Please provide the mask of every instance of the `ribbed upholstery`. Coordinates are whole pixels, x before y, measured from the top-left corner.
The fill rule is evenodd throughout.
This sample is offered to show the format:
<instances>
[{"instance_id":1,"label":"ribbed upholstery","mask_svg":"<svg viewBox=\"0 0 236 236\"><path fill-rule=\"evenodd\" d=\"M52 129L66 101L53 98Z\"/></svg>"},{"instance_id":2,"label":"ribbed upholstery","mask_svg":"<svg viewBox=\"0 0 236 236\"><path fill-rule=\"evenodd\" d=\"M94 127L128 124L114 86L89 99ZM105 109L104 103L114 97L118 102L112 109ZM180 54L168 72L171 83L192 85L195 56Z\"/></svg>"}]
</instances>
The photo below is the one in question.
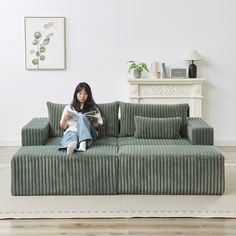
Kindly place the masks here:
<instances>
[{"instance_id":1,"label":"ribbed upholstery","mask_svg":"<svg viewBox=\"0 0 236 236\"><path fill-rule=\"evenodd\" d=\"M105 136L110 137L117 137L119 133L119 121L118 114L119 106L119 102L111 102L113 103L98 104L100 109L101 109L102 117L103 115L104 120ZM102 137L102 132L101 135Z\"/></svg>"},{"instance_id":2,"label":"ribbed upholstery","mask_svg":"<svg viewBox=\"0 0 236 236\"><path fill-rule=\"evenodd\" d=\"M209 127L201 118L187 118L189 108L187 104L169 105L120 103L121 112L120 127L120 134L118 116L119 102L99 104L104 120L104 126L100 137L86 152L67 155L65 151L58 151L58 146L61 140L62 132L59 127L59 123L65 104L55 104L48 102L49 119L45 118L35 118L22 128L22 146L26 146L19 149L13 157L11 163L11 187L12 195L73 195L132 194L222 194L225 188L224 171L224 156L212 146L213 142L213 128ZM134 138L135 129L134 120L135 116L155 118L170 118L181 117L180 133L182 138L174 139L168 133L168 139L152 138L147 134L146 138ZM154 125L148 132L159 132Z\"/></svg>"},{"instance_id":3,"label":"ribbed upholstery","mask_svg":"<svg viewBox=\"0 0 236 236\"><path fill-rule=\"evenodd\" d=\"M57 147L49 146L31 146L20 148L11 160L11 178L12 182L11 189L12 195L69 195L116 194L117 185L116 174L116 153L117 155L116 147L108 146L99 146L89 149L83 153L78 153L68 156L63 152L58 151Z\"/></svg>"},{"instance_id":4,"label":"ribbed upholstery","mask_svg":"<svg viewBox=\"0 0 236 236\"><path fill-rule=\"evenodd\" d=\"M63 130L61 129L59 124L61 119L62 113L66 104L58 104L50 102L47 102L48 114L49 119L50 133L50 137L59 137L63 135Z\"/></svg>"},{"instance_id":5,"label":"ribbed upholstery","mask_svg":"<svg viewBox=\"0 0 236 236\"><path fill-rule=\"evenodd\" d=\"M224 156L212 146L174 145L169 146L165 145L160 145L156 146L150 145L139 145L130 147L129 145L119 147L118 160L119 158L118 181L118 193L121 194L223 194L225 189L224 182Z\"/></svg>"},{"instance_id":6,"label":"ribbed upholstery","mask_svg":"<svg viewBox=\"0 0 236 236\"><path fill-rule=\"evenodd\" d=\"M118 138L116 137L104 137L106 138L102 138L95 140L97 141L94 141L92 145L95 146L115 146L117 147Z\"/></svg>"},{"instance_id":7,"label":"ribbed upholstery","mask_svg":"<svg viewBox=\"0 0 236 236\"><path fill-rule=\"evenodd\" d=\"M52 137L54 138L49 138L45 143L44 145L49 146L57 146L58 147L59 146L62 139L62 137Z\"/></svg>"},{"instance_id":8,"label":"ribbed upholstery","mask_svg":"<svg viewBox=\"0 0 236 236\"><path fill-rule=\"evenodd\" d=\"M188 104L176 104L172 105L154 104L140 104L128 103L120 102L120 111L121 115L120 120L120 132L119 136L122 137L129 136L133 136L135 131L134 118L134 116L150 117L155 118L177 117L181 117L182 119L180 131L180 133L182 137L186 137L186 119L188 115L189 109L189 108Z\"/></svg>"},{"instance_id":9,"label":"ribbed upholstery","mask_svg":"<svg viewBox=\"0 0 236 236\"><path fill-rule=\"evenodd\" d=\"M214 143L214 133L213 128L208 125L202 118L188 118L187 123L187 136L191 144L196 145L213 145Z\"/></svg>"},{"instance_id":10,"label":"ribbed upholstery","mask_svg":"<svg viewBox=\"0 0 236 236\"><path fill-rule=\"evenodd\" d=\"M97 140L94 142L93 142L92 146L114 146L133 145L188 145L190 144L188 139L143 139L139 139L132 137L118 137L120 138L112 137L106 137ZM56 146L58 147L61 140L61 137L53 137L55 138L50 138L46 141L44 145L49 146Z\"/></svg>"},{"instance_id":11,"label":"ribbed upholstery","mask_svg":"<svg viewBox=\"0 0 236 236\"><path fill-rule=\"evenodd\" d=\"M119 132L119 123L118 116L119 102L111 102L113 103L99 104L98 105L101 110L104 121L104 125L99 132L102 137L109 136L107 137L114 136L118 136ZM63 135L63 131L64 130L60 129L59 123L61 119L62 113L65 106L65 104L58 104L50 102L47 102L49 120L50 130L50 137L59 137Z\"/></svg>"},{"instance_id":12,"label":"ribbed upholstery","mask_svg":"<svg viewBox=\"0 0 236 236\"><path fill-rule=\"evenodd\" d=\"M24 126L21 131L21 138L22 146L28 146L39 145L43 145L49 137L49 123L47 118L34 118Z\"/></svg>"},{"instance_id":13,"label":"ribbed upholstery","mask_svg":"<svg viewBox=\"0 0 236 236\"><path fill-rule=\"evenodd\" d=\"M136 116L134 118L135 128L134 138L138 138L165 139L176 139L181 137L180 135L180 131L181 117L177 117L159 118L153 118Z\"/></svg>"},{"instance_id":14,"label":"ribbed upholstery","mask_svg":"<svg viewBox=\"0 0 236 236\"><path fill-rule=\"evenodd\" d=\"M117 146L118 139L115 137L104 137L106 138L101 138L93 142L92 146ZM62 138L63 137L55 137L53 138L49 138L45 144L43 145L52 146L56 146L58 147Z\"/></svg>"},{"instance_id":15,"label":"ribbed upholstery","mask_svg":"<svg viewBox=\"0 0 236 236\"><path fill-rule=\"evenodd\" d=\"M117 143L118 141L118 146L131 145L188 145L190 144L188 140L183 138L179 139L139 139L132 137L119 137ZM131 146L130 148L132 148Z\"/></svg>"}]
</instances>

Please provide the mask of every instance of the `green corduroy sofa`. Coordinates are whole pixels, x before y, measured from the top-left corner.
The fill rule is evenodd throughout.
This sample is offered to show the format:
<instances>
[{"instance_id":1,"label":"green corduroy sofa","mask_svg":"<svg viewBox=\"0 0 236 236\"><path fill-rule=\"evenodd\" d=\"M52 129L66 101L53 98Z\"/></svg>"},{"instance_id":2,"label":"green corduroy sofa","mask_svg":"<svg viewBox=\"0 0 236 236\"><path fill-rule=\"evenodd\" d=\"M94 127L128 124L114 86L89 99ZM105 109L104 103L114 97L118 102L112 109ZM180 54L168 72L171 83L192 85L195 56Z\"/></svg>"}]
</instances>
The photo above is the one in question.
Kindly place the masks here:
<instances>
[{"instance_id":1,"label":"green corduroy sofa","mask_svg":"<svg viewBox=\"0 0 236 236\"><path fill-rule=\"evenodd\" d=\"M104 195L127 194L163 194L214 195L223 194L225 189L224 157L213 145L213 128L209 126L200 118L189 117L189 104L164 105L140 104L118 102L99 104L104 118L104 125L99 132L100 136L86 152L80 152L69 155L57 149L62 135L59 125L60 118L65 104L57 104L48 102L48 118L34 118L22 128L22 147L16 152L11 161L11 189L12 195Z\"/></svg>"}]
</instances>

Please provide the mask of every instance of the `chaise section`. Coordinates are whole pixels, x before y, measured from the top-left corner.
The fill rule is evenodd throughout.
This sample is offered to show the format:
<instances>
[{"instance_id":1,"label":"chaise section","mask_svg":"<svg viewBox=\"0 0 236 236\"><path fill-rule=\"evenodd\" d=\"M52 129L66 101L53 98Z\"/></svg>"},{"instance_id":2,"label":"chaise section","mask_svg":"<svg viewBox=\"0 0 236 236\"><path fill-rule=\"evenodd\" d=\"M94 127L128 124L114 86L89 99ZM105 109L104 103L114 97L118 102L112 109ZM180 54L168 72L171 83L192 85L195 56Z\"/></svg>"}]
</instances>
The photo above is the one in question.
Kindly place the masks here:
<instances>
[{"instance_id":1,"label":"chaise section","mask_svg":"<svg viewBox=\"0 0 236 236\"><path fill-rule=\"evenodd\" d=\"M86 152L80 152L69 156L64 152L58 151L56 146L30 146L20 148L13 157L11 161L11 189L12 195L93 195L91 194L97 195L116 194L117 187L116 172L116 156L117 152L116 147L110 146L99 146L88 149Z\"/></svg>"},{"instance_id":2,"label":"chaise section","mask_svg":"<svg viewBox=\"0 0 236 236\"><path fill-rule=\"evenodd\" d=\"M35 145L36 146L43 145L49 137L49 125L48 118L33 118L32 120L25 125L22 129L21 135L22 139L22 146L31 146Z\"/></svg>"},{"instance_id":3,"label":"chaise section","mask_svg":"<svg viewBox=\"0 0 236 236\"><path fill-rule=\"evenodd\" d=\"M214 195L223 194L225 189L224 180L224 156L212 146L174 145L142 145L130 146L128 145L119 147L118 156L119 163L118 172L118 193L121 194L197 194Z\"/></svg>"},{"instance_id":4,"label":"chaise section","mask_svg":"<svg viewBox=\"0 0 236 236\"><path fill-rule=\"evenodd\" d=\"M213 128L208 125L202 118L188 118L187 121L187 135L188 139L192 145L213 145L214 143L214 137Z\"/></svg>"}]
</instances>

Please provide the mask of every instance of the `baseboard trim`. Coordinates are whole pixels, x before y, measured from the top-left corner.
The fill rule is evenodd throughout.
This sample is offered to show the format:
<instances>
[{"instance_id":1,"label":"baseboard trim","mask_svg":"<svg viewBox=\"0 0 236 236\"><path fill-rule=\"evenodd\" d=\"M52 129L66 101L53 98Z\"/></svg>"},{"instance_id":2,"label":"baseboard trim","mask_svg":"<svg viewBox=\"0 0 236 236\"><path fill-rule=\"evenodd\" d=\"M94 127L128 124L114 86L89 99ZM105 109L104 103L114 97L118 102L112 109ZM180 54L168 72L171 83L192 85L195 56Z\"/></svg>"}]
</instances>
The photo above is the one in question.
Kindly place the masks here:
<instances>
[{"instance_id":1,"label":"baseboard trim","mask_svg":"<svg viewBox=\"0 0 236 236\"><path fill-rule=\"evenodd\" d=\"M232 147L236 147L236 140L215 140L214 143L215 146L223 146L228 147L226 146Z\"/></svg>"},{"instance_id":2,"label":"baseboard trim","mask_svg":"<svg viewBox=\"0 0 236 236\"><path fill-rule=\"evenodd\" d=\"M0 146L21 146L21 140L0 140Z\"/></svg>"},{"instance_id":3,"label":"baseboard trim","mask_svg":"<svg viewBox=\"0 0 236 236\"><path fill-rule=\"evenodd\" d=\"M232 147L236 147L236 140L215 140L214 143L215 146L219 146L228 147L226 146ZM21 146L21 140L0 140L0 146Z\"/></svg>"}]
</instances>

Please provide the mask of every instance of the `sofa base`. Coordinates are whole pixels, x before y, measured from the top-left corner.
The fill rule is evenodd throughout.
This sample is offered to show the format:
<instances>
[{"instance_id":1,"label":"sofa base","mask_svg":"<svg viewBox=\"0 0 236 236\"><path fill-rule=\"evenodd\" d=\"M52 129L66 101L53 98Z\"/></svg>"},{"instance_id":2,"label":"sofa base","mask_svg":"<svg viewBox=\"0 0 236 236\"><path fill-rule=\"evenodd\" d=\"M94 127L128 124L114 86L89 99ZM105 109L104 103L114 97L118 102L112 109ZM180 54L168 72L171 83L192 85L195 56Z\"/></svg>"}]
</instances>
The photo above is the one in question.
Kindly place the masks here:
<instances>
[{"instance_id":1,"label":"sofa base","mask_svg":"<svg viewBox=\"0 0 236 236\"><path fill-rule=\"evenodd\" d=\"M133 145L130 147L129 145L120 147L118 157L119 161L118 176L118 193L123 194L150 194L199 195L216 195L223 194L225 190L225 176L224 157L214 146L198 145Z\"/></svg>"},{"instance_id":2,"label":"sofa base","mask_svg":"<svg viewBox=\"0 0 236 236\"><path fill-rule=\"evenodd\" d=\"M225 189L224 156L212 146L176 145L125 145L118 148L114 146L93 146L84 153L76 153L67 157L65 152L58 151L56 146L30 146L20 148L13 157L11 163L11 187L12 195L16 196L23 195L104 195L127 194L144 194L198 195L216 195L223 194Z\"/></svg>"},{"instance_id":3,"label":"sofa base","mask_svg":"<svg viewBox=\"0 0 236 236\"><path fill-rule=\"evenodd\" d=\"M58 151L56 146L29 146L20 148L13 157L11 161L11 191L13 196L20 195L109 195L116 194L117 187L116 184L116 147L108 146L98 146L90 149L83 153L79 152L72 155L66 155L66 152Z\"/></svg>"}]
</instances>

